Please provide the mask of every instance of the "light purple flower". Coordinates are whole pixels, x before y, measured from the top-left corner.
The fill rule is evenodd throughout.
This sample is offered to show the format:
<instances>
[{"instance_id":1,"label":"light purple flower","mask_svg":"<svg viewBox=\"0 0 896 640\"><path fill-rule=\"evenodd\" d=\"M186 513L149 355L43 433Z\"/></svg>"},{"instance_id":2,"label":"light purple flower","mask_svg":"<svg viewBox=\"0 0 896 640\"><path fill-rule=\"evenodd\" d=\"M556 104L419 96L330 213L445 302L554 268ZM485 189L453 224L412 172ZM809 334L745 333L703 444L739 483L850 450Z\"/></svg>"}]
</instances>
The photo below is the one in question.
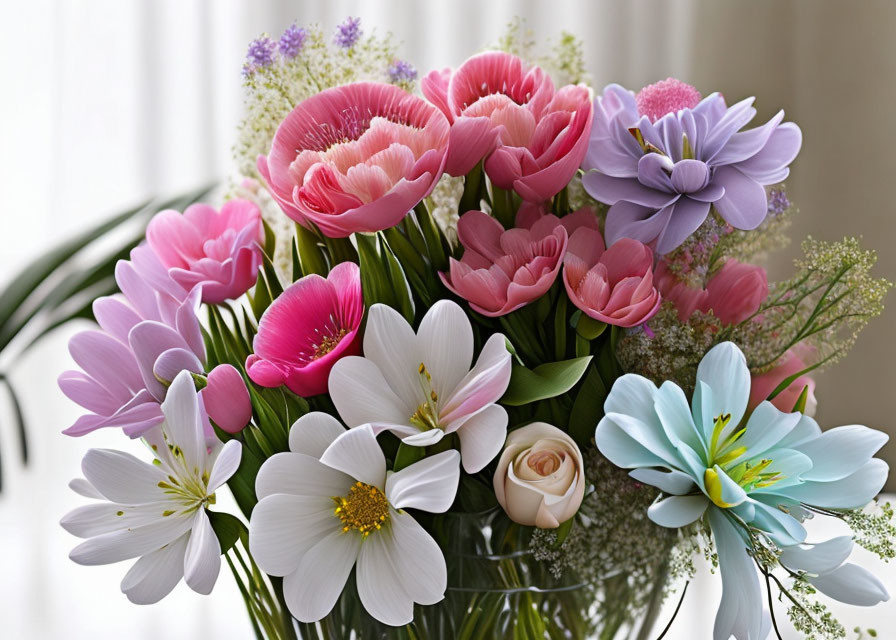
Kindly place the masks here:
<instances>
[{"instance_id":1,"label":"light purple flower","mask_svg":"<svg viewBox=\"0 0 896 640\"><path fill-rule=\"evenodd\" d=\"M256 67L262 67L269 66L273 61L273 56L276 50L277 45L271 38L264 36L251 42L248 48L247 57L247 64Z\"/></svg>"},{"instance_id":2,"label":"light purple flower","mask_svg":"<svg viewBox=\"0 0 896 640\"><path fill-rule=\"evenodd\" d=\"M728 108L721 94L712 93L693 108L684 107L662 114L653 114L656 120L639 113L634 94L618 85L610 84L595 101L595 110L588 152L583 163L585 189L598 200L611 205L606 222L606 239L610 245L621 237L631 237L645 243L656 242L656 253L663 255L675 249L705 221L712 205L734 228L749 230L761 224L769 210L764 186L782 181L789 174L788 166L801 147L801 131L794 123L782 123L784 114L782 110L764 125L747 131L740 131L756 114L750 97Z\"/></svg>"},{"instance_id":3,"label":"light purple flower","mask_svg":"<svg viewBox=\"0 0 896 640\"><path fill-rule=\"evenodd\" d=\"M205 357L205 349L196 312L201 296L201 285L188 292L172 280L149 248L145 245L132 250L130 261L120 261L116 267L115 278L122 293L97 299L92 307L101 330L89 330L76 334L69 342L70 353L82 370L64 372L57 381L64 394L89 412L64 431L67 435L79 436L104 427L120 427L130 437L140 437L163 420L160 404L167 394L167 386L161 380L172 381L182 369L201 374Z\"/></svg>"},{"instance_id":4,"label":"light purple flower","mask_svg":"<svg viewBox=\"0 0 896 640\"><path fill-rule=\"evenodd\" d=\"M348 49L354 46L358 41L362 35L362 31L360 27L360 18L348 17L343 23L337 26L333 39L334 43L341 48Z\"/></svg>"},{"instance_id":5,"label":"light purple flower","mask_svg":"<svg viewBox=\"0 0 896 640\"><path fill-rule=\"evenodd\" d=\"M307 34L305 29L293 24L285 30L280 39L278 45L279 51L284 58L292 59L296 57L303 47Z\"/></svg>"},{"instance_id":6,"label":"light purple flower","mask_svg":"<svg viewBox=\"0 0 896 640\"><path fill-rule=\"evenodd\" d=\"M418 73L415 67L412 66L409 62L402 60L395 60L389 67L387 71L390 79L392 83L407 82L416 80Z\"/></svg>"}]
</instances>

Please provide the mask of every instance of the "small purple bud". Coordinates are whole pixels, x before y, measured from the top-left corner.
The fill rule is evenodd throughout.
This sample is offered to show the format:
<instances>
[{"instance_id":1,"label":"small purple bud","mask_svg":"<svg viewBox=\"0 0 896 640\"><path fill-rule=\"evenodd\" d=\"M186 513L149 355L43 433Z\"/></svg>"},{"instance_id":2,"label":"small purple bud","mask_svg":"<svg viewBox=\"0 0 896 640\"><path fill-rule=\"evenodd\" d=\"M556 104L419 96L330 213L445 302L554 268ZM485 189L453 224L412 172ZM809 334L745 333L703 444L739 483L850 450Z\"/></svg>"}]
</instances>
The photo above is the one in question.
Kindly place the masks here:
<instances>
[{"instance_id":1,"label":"small purple bud","mask_svg":"<svg viewBox=\"0 0 896 640\"><path fill-rule=\"evenodd\" d=\"M295 58L302 49L307 36L307 32L304 28L298 27L295 23L285 30L280 39L278 45L279 50L282 56L289 59Z\"/></svg>"},{"instance_id":2,"label":"small purple bud","mask_svg":"<svg viewBox=\"0 0 896 640\"><path fill-rule=\"evenodd\" d=\"M360 27L360 18L348 17L345 21L336 28L333 39L334 43L338 46L347 49L353 47L358 41L362 35L362 31Z\"/></svg>"},{"instance_id":3,"label":"small purple bud","mask_svg":"<svg viewBox=\"0 0 896 640\"><path fill-rule=\"evenodd\" d=\"M416 80L418 73L415 67L412 66L409 62L402 60L396 60L388 67L388 75L392 83L409 82Z\"/></svg>"},{"instance_id":4,"label":"small purple bud","mask_svg":"<svg viewBox=\"0 0 896 640\"><path fill-rule=\"evenodd\" d=\"M255 40L250 43L247 54L247 63L254 66L255 68L268 66L272 64L273 60L273 56L277 46L271 38L265 36Z\"/></svg>"}]
</instances>

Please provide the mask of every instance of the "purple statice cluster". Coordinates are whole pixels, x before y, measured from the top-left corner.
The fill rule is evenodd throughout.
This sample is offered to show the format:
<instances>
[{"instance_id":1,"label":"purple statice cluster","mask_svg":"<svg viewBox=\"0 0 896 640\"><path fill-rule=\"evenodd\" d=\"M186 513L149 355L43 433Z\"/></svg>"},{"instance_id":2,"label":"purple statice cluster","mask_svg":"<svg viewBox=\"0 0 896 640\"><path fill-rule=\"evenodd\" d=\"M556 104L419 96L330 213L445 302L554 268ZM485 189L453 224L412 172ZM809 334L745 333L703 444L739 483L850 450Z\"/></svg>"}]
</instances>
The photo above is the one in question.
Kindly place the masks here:
<instances>
[{"instance_id":1,"label":"purple statice cluster","mask_svg":"<svg viewBox=\"0 0 896 640\"><path fill-rule=\"evenodd\" d=\"M768 211L770 214L779 215L790 209L791 204L783 188L772 188L768 194Z\"/></svg>"},{"instance_id":2,"label":"purple statice cluster","mask_svg":"<svg viewBox=\"0 0 896 640\"><path fill-rule=\"evenodd\" d=\"M247 53L247 63L256 67L266 67L273 63L276 46L275 42L267 36L263 36L252 41L249 46Z\"/></svg>"},{"instance_id":3,"label":"purple statice cluster","mask_svg":"<svg viewBox=\"0 0 896 640\"><path fill-rule=\"evenodd\" d=\"M333 37L333 42L338 46L345 49L351 49L358 41L362 35L362 31L360 27L360 18L348 17L344 22L337 26L336 30Z\"/></svg>"},{"instance_id":4,"label":"purple statice cluster","mask_svg":"<svg viewBox=\"0 0 896 640\"><path fill-rule=\"evenodd\" d=\"M302 49L308 34L305 29L294 23L287 28L281 36L278 45L279 52L284 58L291 59L296 57Z\"/></svg>"},{"instance_id":5,"label":"purple statice cluster","mask_svg":"<svg viewBox=\"0 0 896 640\"><path fill-rule=\"evenodd\" d=\"M388 68L387 72L391 82L395 84L412 82L417 79L418 73L416 68L408 62L404 60L394 60L392 64Z\"/></svg>"}]
</instances>

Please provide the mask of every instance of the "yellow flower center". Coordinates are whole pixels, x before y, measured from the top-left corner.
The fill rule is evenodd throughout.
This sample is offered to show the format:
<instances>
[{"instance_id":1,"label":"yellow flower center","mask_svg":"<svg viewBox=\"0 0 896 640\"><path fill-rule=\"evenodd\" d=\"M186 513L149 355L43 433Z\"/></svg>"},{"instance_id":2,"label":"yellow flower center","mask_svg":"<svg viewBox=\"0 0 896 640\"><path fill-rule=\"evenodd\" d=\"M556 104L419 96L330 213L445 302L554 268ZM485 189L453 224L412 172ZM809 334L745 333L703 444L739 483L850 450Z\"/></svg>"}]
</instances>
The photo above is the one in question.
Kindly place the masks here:
<instances>
[{"instance_id":1,"label":"yellow flower center","mask_svg":"<svg viewBox=\"0 0 896 640\"><path fill-rule=\"evenodd\" d=\"M379 530L388 519L389 507L387 499L381 490L374 486L358 481L350 488L348 495L341 497L337 496L332 498L336 506L334 513L343 523L343 532L347 532L352 529L356 529L366 537L371 531Z\"/></svg>"}]
</instances>

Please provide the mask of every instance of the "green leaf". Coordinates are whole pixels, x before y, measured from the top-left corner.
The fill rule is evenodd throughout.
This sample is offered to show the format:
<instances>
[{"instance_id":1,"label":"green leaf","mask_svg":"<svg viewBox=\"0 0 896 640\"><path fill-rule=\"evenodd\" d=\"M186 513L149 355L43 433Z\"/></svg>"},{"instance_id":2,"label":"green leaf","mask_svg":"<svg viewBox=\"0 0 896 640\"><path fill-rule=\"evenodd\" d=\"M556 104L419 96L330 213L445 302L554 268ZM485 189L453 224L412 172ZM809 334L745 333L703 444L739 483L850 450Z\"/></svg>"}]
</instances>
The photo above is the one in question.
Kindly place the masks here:
<instances>
[{"instance_id":1,"label":"green leaf","mask_svg":"<svg viewBox=\"0 0 896 640\"><path fill-rule=\"evenodd\" d=\"M423 447L417 447L401 443L399 446L398 451L393 464L393 471L399 471L424 458L427 450Z\"/></svg>"},{"instance_id":2,"label":"green leaf","mask_svg":"<svg viewBox=\"0 0 896 640\"><path fill-rule=\"evenodd\" d=\"M445 271L448 267L448 263L447 256L450 250L446 239L438 226L435 222L425 204L421 202L414 209L415 216L426 243L431 265L437 271Z\"/></svg>"},{"instance_id":3,"label":"green leaf","mask_svg":"<svg viewBox=\"0 0 896 640\"><path fill-rule=\"evenodd\" d=\"M532 370L514 364L509 385L500 403L512 406L518 406L544 399L555 397L569 391L578 381L582 377L591 359L591 355L562 361L542 364Z\"/></svg>"},{"instance_id":4,"label":"green leaf","mask_svg":"<svg viewBox=\"0 0 896 640\"><path fill-rule=\"evenodd\" d=\"M559 360L564 358L566 354L567 340L567 328L565 322L568 304L568 297L561 292L555 305L554 326L554 335L555 357Z\"/></svg>"},{"instance_id":5,"label":"green leaf","mask_svg":"<svg viewBox=\"0 0 896 640\"><path fill-rule=\"evenodd\" d=\"M576 330L579 335L585 339L590 341L594 340L602 334L608 326L607 324L594 319L583 313L579 318L576 326Z\"/></svg>"},{"instance_id":6,"label":"green leaf","mask_svg":"<svg viewBox=\"0 0 896 640\"><path fill-rule=\"evenodd\" d=\"M236 517L228 513L212 511L206 511L221 548L221 553L223 554L230 550L235 544L239 538L241 532L245 527L243 523Z\"/></svg>"},{"instance_id":7,"label":"green leaf","mask_svg":"<svg viewBox=\"0 0 896 640\"><path fill-rule=\"evenodd\" d=\"M577 394L571 412L569 422L569 434L581 447L588 444L593 436L598 422L603 416L603 406L608 394L608 389L595 365L591 365Z\"/></svg>"},{"instance_id":8,"label":"green leaf","mask_svg":"<svg viewBox=\"0 0 896 640\"><path fill-rule=\"evenodd\" d=\"M552 545L555 549L560 547L566 539L574 526L575 520L575 515L559 525L558 529L555 529L556 539L555 543Z\"/></svg>"},{"instance_id":9,"label":"green leaf","mask_svg":"<svg viewBox=\"0 0 896 640\"><path fill-rule=\"evenodd\" d=\"M498 503L492 485L479 480L477 477L462 473L459 485L457 499L463 511L475 513L482 512L495 507Z\"/></svg>"},{"instance_id":10,"label":"green leaf","mask_svg":"<svg viewBox=\"0 0 896 640\"><path fill-rule=\"evenodd\" d=\"M318 239L314 232L297 223L295 226L295 245L302 276L314 273L319 275L326 276L328 272L326 259L322 247L318 244ZM294 279L297 279L294 274Z\"/></svg>"}]
</instances>

